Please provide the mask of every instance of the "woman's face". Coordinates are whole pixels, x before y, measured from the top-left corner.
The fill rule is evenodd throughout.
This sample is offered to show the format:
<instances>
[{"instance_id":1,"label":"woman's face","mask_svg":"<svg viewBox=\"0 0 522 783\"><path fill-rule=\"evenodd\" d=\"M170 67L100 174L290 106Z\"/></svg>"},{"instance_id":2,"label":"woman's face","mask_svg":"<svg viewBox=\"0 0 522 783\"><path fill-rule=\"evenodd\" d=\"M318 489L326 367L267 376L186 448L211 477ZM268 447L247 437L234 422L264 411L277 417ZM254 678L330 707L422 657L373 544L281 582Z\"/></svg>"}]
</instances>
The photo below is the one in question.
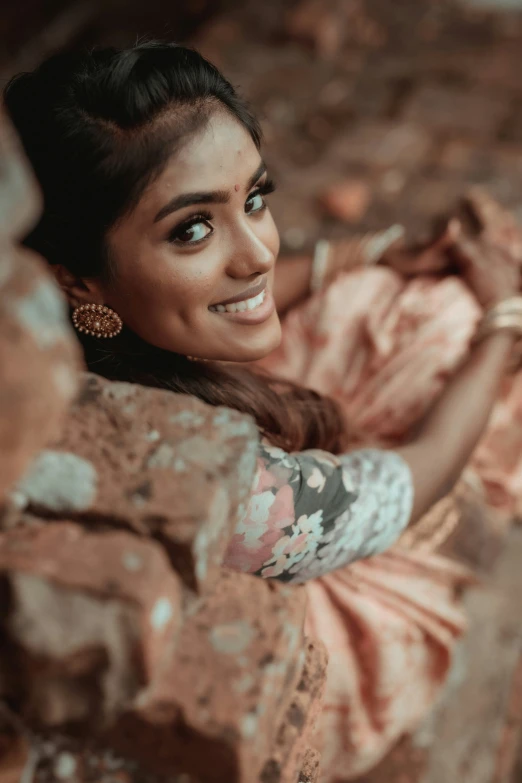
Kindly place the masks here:
<instances>
[{"instance_id":1,"label":"woman's face","mask_svg":"<svg viewBox=\"0 0 522 783\"><path fill-rule=\"evenodd\" d=\"M159 178L147 188L136 208L110 231L108 239L115 272L114 279L103 291L103 301L117 312L125 324L147 342L164 349L189 356L228 361L251 361L265 356L280 343L280 326L273 299L274 267L279 249L278 233L264 198L269 185L260 155L248 133L235 119L224 112L216 112L205 127L173 156Z\"/></svg>"}]
</instances>

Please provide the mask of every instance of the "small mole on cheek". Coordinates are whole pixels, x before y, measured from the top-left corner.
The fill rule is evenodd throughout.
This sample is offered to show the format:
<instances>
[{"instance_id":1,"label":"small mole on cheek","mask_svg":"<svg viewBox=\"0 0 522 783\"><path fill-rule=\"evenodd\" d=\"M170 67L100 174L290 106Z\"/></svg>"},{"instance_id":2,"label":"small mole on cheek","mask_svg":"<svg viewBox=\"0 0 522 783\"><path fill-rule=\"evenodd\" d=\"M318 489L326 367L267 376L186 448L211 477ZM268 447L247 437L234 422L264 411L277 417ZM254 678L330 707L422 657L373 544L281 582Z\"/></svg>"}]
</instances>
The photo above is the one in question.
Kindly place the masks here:
<instances>
[{"instance_id":1,"label":"small mole on cheek","mask_svg":"<svg viewBox=\"0 0 522 783\"><path fill-rule=\"evenodd\" d=\"M239 184L235 184L234 188L236 192L238 192L240 188Z\"/></svg>"}]
</instances>

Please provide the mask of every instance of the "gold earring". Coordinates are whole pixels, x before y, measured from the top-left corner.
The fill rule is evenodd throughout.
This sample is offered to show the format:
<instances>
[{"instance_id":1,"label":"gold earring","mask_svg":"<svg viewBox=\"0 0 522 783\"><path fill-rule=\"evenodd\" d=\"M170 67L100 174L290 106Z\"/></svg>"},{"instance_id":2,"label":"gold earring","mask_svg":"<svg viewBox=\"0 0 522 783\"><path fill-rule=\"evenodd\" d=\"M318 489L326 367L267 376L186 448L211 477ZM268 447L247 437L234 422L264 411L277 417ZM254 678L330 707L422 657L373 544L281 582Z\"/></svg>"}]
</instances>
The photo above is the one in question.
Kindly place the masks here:
<instances>
[{"instance_id":1,"label":"gold earring","mask_svg":"<svg viewBox=\"0 0 522 783\"><path fill-rule=\"evenodd\" d=\"M73 324L78 331L85 334L99 338L112 338L118 335L121 331L123 327L122 319L118 316L116 312L106 306L94 304L86 304L76 307L72 315Z\"/></svg>"}]
</instances>

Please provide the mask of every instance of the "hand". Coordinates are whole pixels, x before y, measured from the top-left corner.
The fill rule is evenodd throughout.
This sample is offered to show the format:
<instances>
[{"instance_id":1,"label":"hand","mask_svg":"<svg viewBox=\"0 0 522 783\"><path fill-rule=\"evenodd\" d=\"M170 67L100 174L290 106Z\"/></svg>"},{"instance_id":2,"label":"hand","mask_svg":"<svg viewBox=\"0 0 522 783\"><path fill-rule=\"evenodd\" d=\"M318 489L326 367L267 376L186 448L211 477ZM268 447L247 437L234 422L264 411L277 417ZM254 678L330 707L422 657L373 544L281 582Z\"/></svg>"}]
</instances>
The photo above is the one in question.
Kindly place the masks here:
<instances>
[{"instance_id":1,"label":"hand","mask_svg":"<svg viewBox=\"0 0 522 783\"><path fill-rule=\"evenodd\" d=\"M463 279L475 295L480 305L485 309L489 309L505 299L518 295L521 281L521 265L519 259L511 254L507 248L494 244L484 237L477 239L471 239L462 233L453 243L449 251Z\"/></svg>"},{"instance_id":2,"label":"hand","mask_svg":"<svg viewBox=\"0 0 522 783\"><path fill-rule=\"evenodd\" d=\"M520 289L522 261L522 232L512 214L505 209L479 187L473 187L463 198L461 213L462 217L461 230L449 251L461 274L475 294L480 304L485 308L491 307L504 299L517 295Z\"/></svg>"},{"instance_id":3,"label":"hand","mask_svg":"<svg viewBox=\"0 0 522 783\"><path fill-rule=\"evenodd\" d=\"M330 282L339 273L363 266L382 265L387 266L403 276L410 277L425 274L439 274L449 269L451 262L446 251L453 241L452 223L448 223L433 239L423 243L407 246L404 239L405 231L402 225L394 225L387 229L379 232L370 232L364 235L331 241L331 246L326 283Z\"/></svg>"},{"instance_id":4,"label":"hand","mask_svg":"<svg viewBox=\"0 0 522 783\"><path fill-rule=\"evenodd\" d=\"M449 220L435 236L426 242L414 244L407 246L403 242L397 243L386 250L379 263L388 266L405 277L439 274L450 271L452 264L448 251L460 231L459 221Z\"/></svg>"},{"instance_id":5,"label":"hand","mask_svg":"<svg viewBox=\"0 0 522 783\"><path fill-rule=\"evenodd\" d=\"M379 262L387 251L402 244L404 230L402 226L396 225L382 231L369 232L363 235L359 235L329 241L330 246L327 265L327 272L323 283L326 285L337 277L340 273L367 266L371 266Z\"/></svg>"},{"instance_id":6,"label":"hand","mask_svg":"<svg viewBox=\"0 0 522 783\"><path fill-rule=\"evenodd\" d=\"M514 258L518 263L522 265L522 230L511 213L500 205L479 187L474 187L468 191L462 202L462 215L464 225L467 221L469 232L487 240L491 246L502 248Z\"/></svg>"},{"instance_id":7,"label":"hand","mask_svg":"<svg viewBox=\"0 0 522 783\"><path fill-rule=\"evenodd\" d=\"M407 247L402 243L397 243L385 252L380 263L386 264L406 277L422 274L437 274L457 271L453 266L451 248L457 238L461 236L463 227L470 238L475 237L488 243L489 252L507 253L512 258L514 263L522 264L522 230L511 213L500 205L479 187L472 187L462 200L461 219L450 219L439 234L425 243Z\"/></svg>"}]
</instances>

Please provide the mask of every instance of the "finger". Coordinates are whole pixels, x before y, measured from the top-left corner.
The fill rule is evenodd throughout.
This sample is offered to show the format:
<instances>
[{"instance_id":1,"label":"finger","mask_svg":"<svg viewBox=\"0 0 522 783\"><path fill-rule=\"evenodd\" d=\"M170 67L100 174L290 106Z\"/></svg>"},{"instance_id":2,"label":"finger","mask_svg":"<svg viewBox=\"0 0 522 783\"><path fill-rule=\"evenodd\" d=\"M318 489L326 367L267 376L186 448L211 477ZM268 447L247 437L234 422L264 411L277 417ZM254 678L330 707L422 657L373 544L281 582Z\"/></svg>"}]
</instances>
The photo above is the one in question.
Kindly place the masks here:
<instances>
[{"instance_id":1,"label":"finger","mask_svg":"<svg viewBox=\"0 0 522 783\"><path fill-rule=\"evenodd\" d=\"M450 269L452 265L451 259L447 255L439 252L430 251L425 252L412 263L408 271L411 274L438 274Z\"/></svg>"},{"instance_id":2,"label":"finger","mask_svg":"<svg viewBox=\"0 0 522 783\"><path fill-rule=\"evenodd\" d=\"M485 231L495 227L500 222L504 221L507 213L500 204L496 201L482 188L478 186L474 186L468 191L463 200L464 204L478 224L479 231Z\"/></svg>"},{"instance_id":3,"label":"finger","mask_svg":"<svg viewBox=\"0 0 522 783\"><path fill-rule=\"evenodd\" d=\"M429 249L423 252L417 253L413 251L394 254L386 259L386 263L397 271L404 275L435 274L446 270L451 267L451 260L447 254L438 250Z\"/></svg>"},{"instance_id":4,"label":"finger","mask_svg":"<svg viewBox=\"0 0 522 783\"><path fill-rule=\"evenodd\" d=\"M450 256L460 269L465 270L473 266L483 265L484 260L482 252L477 243L461 235L448 249Z\"/></svg>"},{"instance_id":5,"label":"finger","mask_svg":"<svg viewBox=\"0 0 522 783\"><path fill-rule=\"evenodd\" d=\"M417 256L415 263L415 270L434 273L446 271L452 267L452 259L449 251L462 234L462 223L456 218L452 218L447 223L437 238Z\"/></svg>"},{"instance_id":6,"label":"finger","mask_svg":"<svg viewBox=\"0 0 522 783\"><path fill-rule=\"evenodd\" d=\"M454 219L448 221L438 233L430 240L412 245L408 248L386 259L395 269L405 275L432 274L443 272L451 268L451 260L448 256L447 250L460 234L461 230L460 220Z\"/></svg>"},{"instance_id":7,"label":"finger","mask_svg":"<svg viewBox=\"0 0 522 783\"><path fill-rule=\"evenodd\" d=\"M462 225L459 219L453 218L448 221L440 235L436 238L428 249L442 251L447 250L452 244L458 240L462 233Z\"/></svg>"}]
</instances>

